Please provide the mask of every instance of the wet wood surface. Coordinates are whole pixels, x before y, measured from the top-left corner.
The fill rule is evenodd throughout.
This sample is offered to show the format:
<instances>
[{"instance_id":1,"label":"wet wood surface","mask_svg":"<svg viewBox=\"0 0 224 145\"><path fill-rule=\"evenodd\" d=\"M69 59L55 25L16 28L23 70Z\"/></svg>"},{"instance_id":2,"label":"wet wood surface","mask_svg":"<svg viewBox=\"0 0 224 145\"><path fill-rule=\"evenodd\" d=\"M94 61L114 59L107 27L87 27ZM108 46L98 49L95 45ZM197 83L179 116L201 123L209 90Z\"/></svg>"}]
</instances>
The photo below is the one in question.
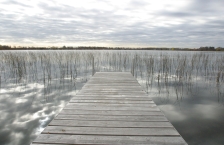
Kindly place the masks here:
<instances>
[{"instance_id":1,"label":"wet wood surface","mask_svg":"<svg viewBox=\"0 0 224 145\"><path fill-rule=\"evenodd\" d=\"M37 138L33 141L32 145L57 145L61 144L66 145L84 144L93 145L101 144L108 145L134 144L163 145L188 145L181 136L156 105L151 98L147 95L134 77L129 72L97 72L83 87L77 95L73 97L63 110L57 115Z\"/></svg>"}]
</instances>

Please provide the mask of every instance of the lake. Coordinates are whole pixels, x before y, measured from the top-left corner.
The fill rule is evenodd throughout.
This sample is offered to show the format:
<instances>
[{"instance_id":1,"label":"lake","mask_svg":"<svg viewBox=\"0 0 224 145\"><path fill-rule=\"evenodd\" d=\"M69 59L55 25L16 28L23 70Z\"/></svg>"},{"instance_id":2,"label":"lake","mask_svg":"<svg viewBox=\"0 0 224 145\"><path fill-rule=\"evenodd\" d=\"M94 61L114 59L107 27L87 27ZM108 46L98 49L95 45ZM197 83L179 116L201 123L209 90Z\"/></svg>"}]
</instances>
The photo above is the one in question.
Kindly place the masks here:
<instances>
[{"instance_id":1,"label":"lake","mask_svg":"<svg viewBox=\"0 0 224 145\"><path fill-rule=\"evenodd\" d=\"M159 51L113 50L104 51L83 50L65 51L61 50L33 51L22 51L1 51L0 56L0 121L0 145L29 145L43 130L47 125L63 108L91 77L95 72L104 71L116 71L131 72L148 94L154 101L169 120L186 141L190 145L222 145L224 142L224 112L224 52L207 52L185 51Z\"/></svg>"}]
</instances>

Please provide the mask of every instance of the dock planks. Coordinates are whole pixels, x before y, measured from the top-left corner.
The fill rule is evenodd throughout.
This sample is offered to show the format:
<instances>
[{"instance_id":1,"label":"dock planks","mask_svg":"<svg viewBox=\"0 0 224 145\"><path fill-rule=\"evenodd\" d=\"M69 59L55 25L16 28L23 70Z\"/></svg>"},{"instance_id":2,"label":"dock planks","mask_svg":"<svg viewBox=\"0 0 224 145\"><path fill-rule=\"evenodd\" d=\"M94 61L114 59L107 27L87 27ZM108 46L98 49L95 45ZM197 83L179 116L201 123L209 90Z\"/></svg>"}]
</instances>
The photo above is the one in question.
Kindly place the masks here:
<instances>
[{"instance_id":1,"label":"dock planks","mask_svg":"<svg viewBox=\"0 0 224 145\"><path fill-rule=\"evenodd\" d=\"M129 73L125 72L97 72L84 86L76 96L74 96L66 106L33 142L32 145L57 145L61 144L66 145L73 145L82 144L95 145L99 144L110 145L132 144L153 145L188 145L172 125L148 95L144 91L133 76Z\"/></svg>"}]
</instances>

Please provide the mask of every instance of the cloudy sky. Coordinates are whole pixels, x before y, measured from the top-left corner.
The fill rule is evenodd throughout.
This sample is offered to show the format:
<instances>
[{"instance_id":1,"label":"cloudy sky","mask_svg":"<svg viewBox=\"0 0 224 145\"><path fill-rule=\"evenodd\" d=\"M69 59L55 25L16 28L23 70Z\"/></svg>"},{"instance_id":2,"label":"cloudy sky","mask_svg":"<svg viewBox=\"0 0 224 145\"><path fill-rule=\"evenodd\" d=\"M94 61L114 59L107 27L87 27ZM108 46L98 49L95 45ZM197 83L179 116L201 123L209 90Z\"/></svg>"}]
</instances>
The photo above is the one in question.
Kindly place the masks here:
<instances>
[{"instance_id":1,"label":"cloudy sky","mask_svg":"<svg viewBox=\"0 0 224 145\"><path fill-rule=\"evenodd\" d=\"M224 0L0 0L0 44L13 45L46 46L64 46L105 46L152 47L188 47L213 46L217 47L220 46L224 47Z\"/></svg>"}]
</instances>

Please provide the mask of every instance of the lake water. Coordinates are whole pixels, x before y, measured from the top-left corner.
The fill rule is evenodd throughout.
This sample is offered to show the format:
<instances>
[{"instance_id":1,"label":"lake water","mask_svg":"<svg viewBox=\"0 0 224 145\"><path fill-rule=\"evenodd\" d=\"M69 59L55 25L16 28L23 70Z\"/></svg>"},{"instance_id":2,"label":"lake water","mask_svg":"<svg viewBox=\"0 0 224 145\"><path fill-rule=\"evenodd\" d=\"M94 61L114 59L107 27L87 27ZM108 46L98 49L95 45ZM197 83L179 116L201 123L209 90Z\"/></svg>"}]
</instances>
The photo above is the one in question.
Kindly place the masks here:
<instances>
[{"instance_id":1,"label":"lake water","mask_svg":"<svg viewBox=\"0 0 224 145\"><path fill-rule=\"evenodd\" d=\"M0 145L27 145L31 143L68 102L82 87L91 77L96 71L126 71L131 72L148 94L154 101L186 141L190 145L220 145L224 144L224 112L224 52L218 52L157 51L156 51L62 51L0 51L0 123Z\"/></svg>"}]
</instances>

